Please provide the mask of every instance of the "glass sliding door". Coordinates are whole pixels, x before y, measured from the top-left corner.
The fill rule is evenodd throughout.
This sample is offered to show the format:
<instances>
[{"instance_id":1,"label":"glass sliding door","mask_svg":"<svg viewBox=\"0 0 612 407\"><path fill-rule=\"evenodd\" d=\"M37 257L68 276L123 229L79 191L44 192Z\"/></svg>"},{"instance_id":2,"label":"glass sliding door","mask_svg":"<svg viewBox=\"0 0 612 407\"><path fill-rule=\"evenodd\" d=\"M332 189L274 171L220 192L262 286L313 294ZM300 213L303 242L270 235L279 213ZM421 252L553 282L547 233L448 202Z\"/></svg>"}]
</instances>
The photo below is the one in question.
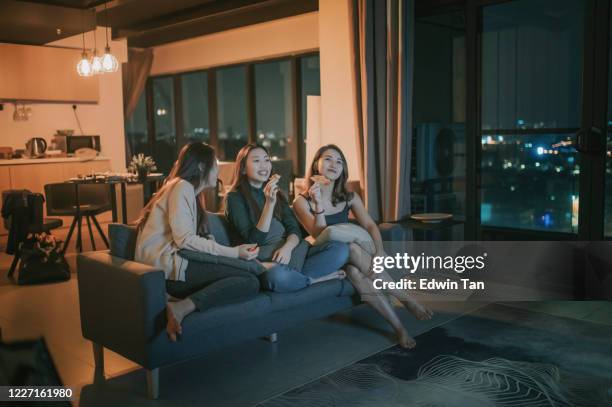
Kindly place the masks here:
<instances>
[{"instance_id":1,"label":"glass sliding door","mask_svg":"<svg viewBox=\"0 0 612 407\"><path fill-rule=\"evenodd\" d=\"M575 148L575 134L581 126L581 84L583 60L584 2L580 0L519 0L482 7L481 58L481 111L480 190L480 221L482 226L577 234L578 220L580 157Z\"/></svg>"},{"instance_id":2,"label":"glass sliding door","mask_svg":"<svg viewBox=\"0 0 612 407\"><path fill-rule=\"evenodd\" d=\"M415 23L414 58L413 131L411 181L411 205L413 213L436 212L452 213L456 219L463 219L465 215L465 181L466 177L465 156L466 88L466 36L464 11L417 17ZM459 226L435 238L461 240L463 236L463 227ZM415 239L420 239L421 235L415 234Z\"/></svg>"},{"instance_id":3,"label":"glass sliding door","mask_svg":"<svg viewBox=\"0 0 612 407\"><path fill-rule=\"evenodd\" d=\"M177 157L177 145L175 123L174 81L172 77L159 77L152 79L154 129L155 127L154 139L155 143L154 156L159 171L167 175Z\"/></svg>"}]
</instances>

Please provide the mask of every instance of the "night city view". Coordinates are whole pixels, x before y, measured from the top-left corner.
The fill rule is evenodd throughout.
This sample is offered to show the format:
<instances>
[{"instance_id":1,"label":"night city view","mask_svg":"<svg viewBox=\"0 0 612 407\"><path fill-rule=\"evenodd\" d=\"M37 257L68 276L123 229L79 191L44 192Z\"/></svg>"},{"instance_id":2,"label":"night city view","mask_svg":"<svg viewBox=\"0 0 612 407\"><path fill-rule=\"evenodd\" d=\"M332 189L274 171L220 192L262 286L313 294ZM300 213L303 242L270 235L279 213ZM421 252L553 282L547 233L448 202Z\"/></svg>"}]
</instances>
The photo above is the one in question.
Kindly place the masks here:
<instances>
[{"instance_id":1,"label":"night city view","mask_svg":"<svg viewBox=\"0 0 612 407\"><path fill-rule=\"evenodd\" d=\"M578 194L580 165L571 135L555 134L542 135L483 135L481 142L482 146L481 161L482 176L481 181L481 223L487 225L515 228L538 229L563 232L575 232L578 224Z\"/></svg>"}]
</instances>

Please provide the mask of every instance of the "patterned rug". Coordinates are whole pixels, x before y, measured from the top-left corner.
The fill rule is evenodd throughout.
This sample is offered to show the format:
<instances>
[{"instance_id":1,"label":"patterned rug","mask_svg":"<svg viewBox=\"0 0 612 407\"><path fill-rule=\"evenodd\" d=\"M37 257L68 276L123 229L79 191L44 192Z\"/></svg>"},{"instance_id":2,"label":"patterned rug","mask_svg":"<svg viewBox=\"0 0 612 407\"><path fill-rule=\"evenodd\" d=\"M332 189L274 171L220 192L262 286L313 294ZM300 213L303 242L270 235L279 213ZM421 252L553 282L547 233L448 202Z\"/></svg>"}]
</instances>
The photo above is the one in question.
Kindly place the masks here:
<instances>
[{"instance_id":1,"label":"patterned rug","mask_svg":"<svg viewBox=\"0 0 612 407\"><path fill-rule=\"evenodd\" d=\"M387 407L402 406L530 406L612 406L612 326L553 316L494 304L416 337L418 346L413 350L405 350L396 346L264 402L259 405L269 407L300 406L383 406Z\"/></svg>"}]
</instances>

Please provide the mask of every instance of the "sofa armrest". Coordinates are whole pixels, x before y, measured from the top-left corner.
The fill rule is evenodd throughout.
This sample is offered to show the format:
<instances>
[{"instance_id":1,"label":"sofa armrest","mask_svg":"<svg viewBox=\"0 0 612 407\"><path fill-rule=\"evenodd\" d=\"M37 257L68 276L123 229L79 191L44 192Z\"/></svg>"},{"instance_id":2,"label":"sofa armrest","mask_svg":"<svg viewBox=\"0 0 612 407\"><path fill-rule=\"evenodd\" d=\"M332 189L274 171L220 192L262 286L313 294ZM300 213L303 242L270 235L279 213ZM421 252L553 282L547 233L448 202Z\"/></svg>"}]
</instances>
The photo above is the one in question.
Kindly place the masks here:
<instances>
[{"instance_id":1,"label":"sofa armrest","mask_svg":"<svg viewBox=\"0 0 612 407\"><path fill-rule=\"evenodd\" d=\"M397 223L379 223L378 227L380 231L383 242L386 241L400 242L403 241L411 240L411 235L410 230L403 227Z\"/></svg>"},{"instance_id":2,"label":"sofa armrest","mask_svg":"<svg viewBox=\"0 0 612 407\"><path fill-rule=\"evenodd\" d=\"M108 251L83 253L77 256L77 273L82 333L84 337L104 346L142 365L146 358L146 344L154 338L156 334L163 330L166 304L165 275L162 271L144 264L111 256Z\"/></svg>"}]
</instances>

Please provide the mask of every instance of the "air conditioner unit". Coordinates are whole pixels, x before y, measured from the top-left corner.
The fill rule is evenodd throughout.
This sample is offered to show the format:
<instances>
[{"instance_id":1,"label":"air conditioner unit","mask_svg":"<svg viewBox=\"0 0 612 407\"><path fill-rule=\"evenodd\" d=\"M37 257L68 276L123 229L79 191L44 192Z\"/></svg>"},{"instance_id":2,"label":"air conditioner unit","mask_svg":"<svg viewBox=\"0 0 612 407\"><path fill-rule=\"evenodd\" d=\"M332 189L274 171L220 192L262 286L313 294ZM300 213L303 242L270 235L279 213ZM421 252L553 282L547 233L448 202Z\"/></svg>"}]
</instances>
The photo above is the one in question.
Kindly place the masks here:
<instances>
[{"instance_id":1,"label":"air conditioner unit","mask_svg":"<svg viewBox=\"0 0 612 407\"><path fill-rule=\"evenodd\" d=\"M465 177L465 124L461 123L420 123L415 126L414 136L416 141L416 169L415 180L418 182L444 178L461 177Z\"/></svg>"}]
</instances>

